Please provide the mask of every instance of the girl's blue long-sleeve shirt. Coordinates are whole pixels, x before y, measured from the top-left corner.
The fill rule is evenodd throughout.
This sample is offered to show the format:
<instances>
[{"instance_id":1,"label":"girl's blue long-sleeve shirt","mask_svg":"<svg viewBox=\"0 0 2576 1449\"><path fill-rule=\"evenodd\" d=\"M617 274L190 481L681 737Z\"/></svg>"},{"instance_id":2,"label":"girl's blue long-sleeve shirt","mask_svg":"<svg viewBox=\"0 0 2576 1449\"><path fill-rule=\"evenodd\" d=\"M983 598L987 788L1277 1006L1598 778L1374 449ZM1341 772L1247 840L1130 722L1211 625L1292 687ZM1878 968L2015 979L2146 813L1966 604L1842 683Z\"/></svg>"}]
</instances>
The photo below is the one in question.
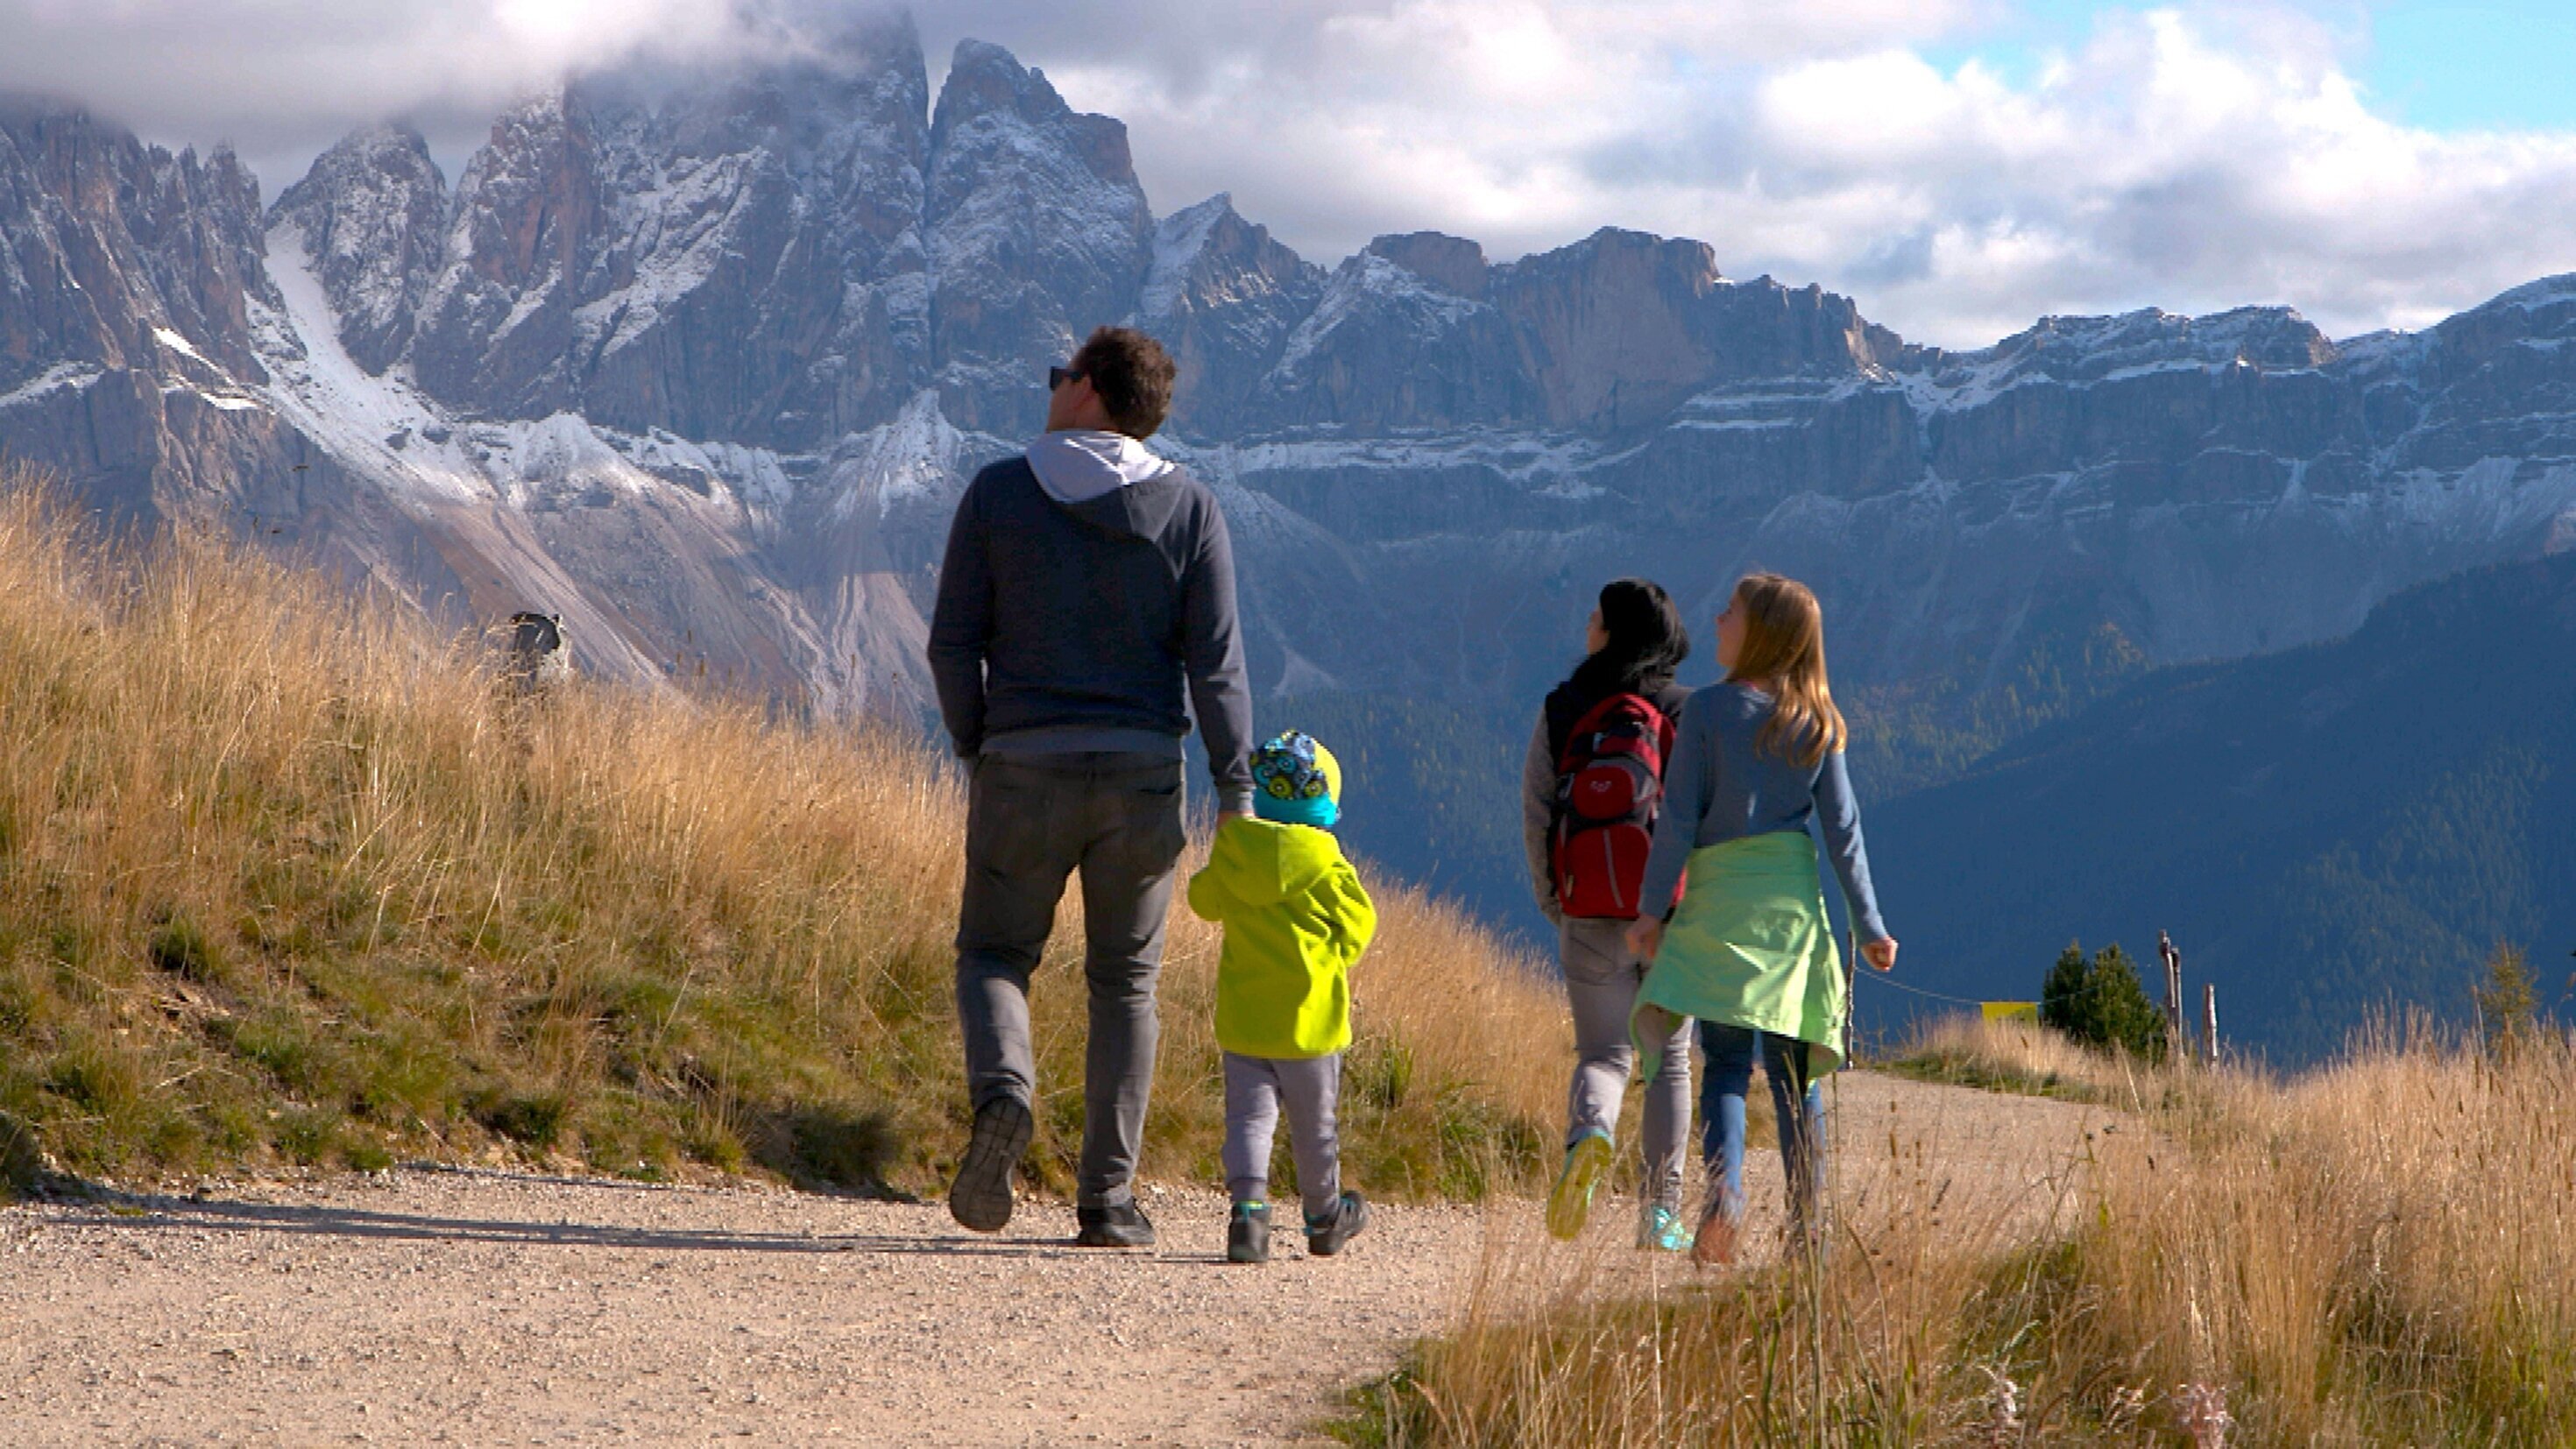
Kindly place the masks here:
<instances>
[{"instance_id":1,"label":"girl's blue long-sleeve shirt","mask_svg":"<svg viewBox=\"0 0 2576 1449\"><path fill-rule=\"evenodd\" d=\"M1858 809L1842 752L1831 752L1818 767L1802 767L1757 746L1758 735L1777 707L1771 695L1730 681L1694 693L1683 710L1663 782L1664 798L1640 898L1653 903L1673 901L1693 851L1732 840L1771 833L1806 832L1812 819L1839 880L1859 939L1865 943L1888 938L1872 885Z\"/></svg>"}]
</instances>

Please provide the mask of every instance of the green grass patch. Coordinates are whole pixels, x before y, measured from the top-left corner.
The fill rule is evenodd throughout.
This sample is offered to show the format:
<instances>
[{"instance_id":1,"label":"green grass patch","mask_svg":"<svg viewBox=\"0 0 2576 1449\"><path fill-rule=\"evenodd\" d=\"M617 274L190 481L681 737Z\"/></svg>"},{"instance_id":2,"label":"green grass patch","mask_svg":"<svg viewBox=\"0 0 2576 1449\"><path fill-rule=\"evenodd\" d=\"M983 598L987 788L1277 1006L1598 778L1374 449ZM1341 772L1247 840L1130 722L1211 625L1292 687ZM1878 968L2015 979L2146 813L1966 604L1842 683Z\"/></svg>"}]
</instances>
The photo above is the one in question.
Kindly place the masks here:
<instances>
[{"instance_id":1,"label":"green grass patch","mask_svg":"<svg viewBox=\"0 0 2576 1449\"><path fill-rule=\"evenodd\" d=\"M1870 1063L1871 1069L1914 1081L2083 1103L2111 1102L2113 1096L2085 1081L2052 1072L2031 1072L2000 1065L1971 1056L1925 1053Z\"/></svg>"}]
</instances>

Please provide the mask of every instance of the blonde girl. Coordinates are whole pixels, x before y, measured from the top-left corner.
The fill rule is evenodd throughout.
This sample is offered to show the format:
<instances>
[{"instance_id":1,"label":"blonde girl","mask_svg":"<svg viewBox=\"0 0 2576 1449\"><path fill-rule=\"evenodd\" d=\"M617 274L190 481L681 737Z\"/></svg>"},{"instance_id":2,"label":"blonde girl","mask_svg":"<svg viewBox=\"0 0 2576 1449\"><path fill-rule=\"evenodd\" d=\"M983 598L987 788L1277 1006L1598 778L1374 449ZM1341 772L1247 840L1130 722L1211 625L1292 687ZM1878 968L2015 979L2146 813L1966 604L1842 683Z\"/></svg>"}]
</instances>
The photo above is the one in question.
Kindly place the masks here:
<instances>
[{"instance_id":1,"label":"blonde girl","mask_svg":"<svg viewBox=\"0 0 2576 1449\"><path fill-rule=\"evenodd\" d=\"M1667 919L1643 918L1633 929L1631 946L1654 963L1640 991L1639 1039L1658 1041L1663 1017L1697 1017L1704 1057L1701 1103L1710 1188L1692 1251L1703 1265L1732 1261L1744 1212L1745 1101L1756 1061L1763 1067L1778 1113L1794 1243L1820 1244L1825 1144L1820 1079L1842 1066L1849 992L1822 893L1816 836L1820 834L1846 899L1862 958L1879 972L1893 969L1898 946L1880 915L1843 752L1849 731L1832 698L1826 670L1821 607L1808 587L1777 575L1756 574L1741 580L1717 622L1717 651L1725 682L1693 695L1682 715L1640 898L1680 901Z\"/></svg>"}]
</instances>

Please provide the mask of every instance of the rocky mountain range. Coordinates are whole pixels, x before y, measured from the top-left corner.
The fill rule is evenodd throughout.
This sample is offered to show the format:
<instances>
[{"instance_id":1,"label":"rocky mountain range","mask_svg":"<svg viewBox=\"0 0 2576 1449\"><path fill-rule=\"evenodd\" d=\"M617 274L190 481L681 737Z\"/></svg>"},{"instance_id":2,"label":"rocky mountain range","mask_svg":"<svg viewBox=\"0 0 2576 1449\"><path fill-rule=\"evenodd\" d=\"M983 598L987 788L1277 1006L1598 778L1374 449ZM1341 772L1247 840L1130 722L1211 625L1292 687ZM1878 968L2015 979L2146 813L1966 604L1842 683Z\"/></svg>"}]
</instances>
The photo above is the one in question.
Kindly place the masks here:
<instances>
[{"instance_id":1,"label":"rocky mountain range","mask_svg":"<svg viewBox=\"0 0 2576 1449\"><path fill-rule=\"evenodd\" d=\"M2344 635L2383 597L2419 581L2576 542L2576 277L2535 283L2420 333L2331 339L2289 309L2052 319L1972 353L1912 345L1821 288L1724 277L1707 245L1613 229L1513 262L1436 232L1383 237L1329 269L1298 256L1219 195L1158 217L1139 183L1121 123L1074 110L1045 77L991 44L960 44L937 91L909 19L858 11L820 28L777 20L762 59L582 75L507 112L452 186L417 133L372 127L337 144L270 205L230 150L172 155L67 102L0 98L0 447L125 517L208 520L396 589L454 625L486 624L525 606L563 613L585 669L638 682L699 673L829 710L921 717L924 619L950 506L975 466L1016 449L1042 417L1043 371L1095 324L1127 320L1167 340L1185 366L1180 406L1160 444L1217 487L1238 539L1257 691L1272 701L1434 700L1508 741L1569 658L1593 588L1623 572L1662 578L1703 621L1736 574L1755 563L1811 578L1833 613L1836 672L1853 685L2009 681L2043 643L2109 628L2152 662L2231 657ZM1477 892L1508 898L1508 852L1432 842L1411 865L1478 852Z\"/></svg>"}]
</instances>

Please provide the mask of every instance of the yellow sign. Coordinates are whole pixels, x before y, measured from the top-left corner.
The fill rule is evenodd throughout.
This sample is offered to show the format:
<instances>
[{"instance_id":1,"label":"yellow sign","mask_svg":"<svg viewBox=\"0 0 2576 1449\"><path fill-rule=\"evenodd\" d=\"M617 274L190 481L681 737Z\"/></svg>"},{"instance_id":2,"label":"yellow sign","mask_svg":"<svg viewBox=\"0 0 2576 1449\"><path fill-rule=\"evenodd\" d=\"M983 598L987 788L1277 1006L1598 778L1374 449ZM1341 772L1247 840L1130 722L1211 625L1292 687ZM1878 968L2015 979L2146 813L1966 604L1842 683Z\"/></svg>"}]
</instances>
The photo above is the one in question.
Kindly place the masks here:
<instances>
[{"instance_id":1,"label":"yellow sign","mask_svg":"<svg viewBox=\"0 0 2576 1449\"><path fill-rule=\"evenodd\" d=\"M1985 1002L1981 1004L1983 1018L1988 1021L2022 1020L2037 1023L2039 1019L2039 1003L2002 1001L1998 1002Z\"/></svg>"}]
</instances>

